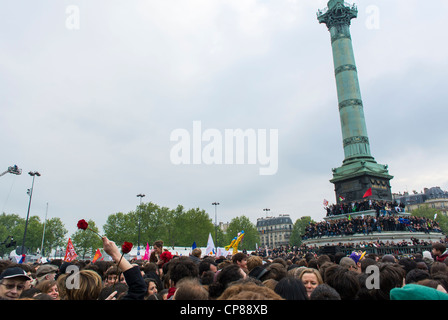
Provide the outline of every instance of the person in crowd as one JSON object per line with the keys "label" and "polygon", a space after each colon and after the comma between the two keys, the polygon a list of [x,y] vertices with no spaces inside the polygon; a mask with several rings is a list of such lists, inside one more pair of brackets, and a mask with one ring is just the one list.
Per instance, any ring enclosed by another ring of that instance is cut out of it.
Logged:
{"label": "person in crowd", "polygon": [[257,266],[261,266],[263,265],[263,261],[261,257],[260,256],[252,255],[248,257],[247,262],[247,269],[249,273]]}
{"label": "person in crowd", "polygon": [[232,255],[232,263],[236,264],[237,265],[244,271],[248,274],[247,263],[248,258],[246,254],[242,252],[235,253],[237,254]]}
{"label": "person in crowd", "polygon": [[111,286],[117,283],[125,283],[125,279],[123,274],[119,269],[117,266],[112,266],[105,272],[104,277],[104,286]]}
{"label": "person in crowd", "polygon": [[154,242],[153,245],[154,250],[151,252],[149,260],[151,262],[156,263],[156,264],[160,270],[165,262],[160,257],[164,250],[163,249],[164,242],[162,240],[158,240]]}
{"label": "person in crowd", "polygon": [[[255,279],[251,278],[245,278],[230,283],[229,285],[217,299],[218,300],[285,300],[271,288],[267,286]],[[275,280],[269,279],[271,280],[276,282]]]}
{"label": "person in crowd", "polygon": [[0,299],[15,300],[19,298],[25,287],[25,283],[31,279],[22,268],[16,267],[11,267],[5,269],[0,275]]}
{"label": "person in crowd", "polygon": [[190,278],[181,279],[177,285],[177,288],[173,296],[173,300],[209,300],[209,293],[204,287],[198,280],[197,278],[193,278],[189,277]]}
{"label": "person in crowd", "polygon": [[432,253],[435,258],[435,261],[444,262],[445,260],[448,256],[448,251],[446,247],[443,243],[437,242],[432,245]]}
{"label": "person in crowd", "polygon": [[335,289],[324,283],[319,285],[314,289],[309,297],[309,300],[341,300],[341,298],[339,294]]}
{"label": "person in crowd", "polygon": [[98,298],[98,300],[120,300],[126,295],[128,290],[128,286],[124,283],[116,283],[116,284],[102,288]]}
{"label": "person in crowd", "polygon": [[157,280],[153,278],[144,278],[145,282],[147,285],[147,292],[145,296],[145,300],[146,299],[150,296],[154,294],[157,294],[158,290],[157,285]]}
{"label": "person in crowd", "polygon": [[412,283],[414,284],[407,284],[400,288],[395,288],[390,291],[390,300],[448,300],[448,294],[440,291],[431,287]]}
{"label": "person in crowd", "polygon": [[323,280],[321,275],[319,271],[313,268],[300,268],[301,270],[298,279],[301,280],[306,289],[306,291],[308,298],[310,297],[312,293],[318,285],[323,284]]}
{"label": "person in crowd", "polygon": [[202,250],[199,248],[194,248],[192,252],[190,256],[189,256],[192,261],[199,265],[201,261]]}
{"label": "person in crowd", "polygon": [[357,277],[358,273],[351,271],[346,268],[339,265],[335,265],[328,268],[325,273],[325,279],[326,283],[337,291],[340,295],[342,300],[355,300],[357,294],[360,287]]}
{"label": "person in crowd", "polygon": [[57,282],[56,280],[42,280],[44,281],[39,281],[39,282],[36,286],[37,289],[42,293],[48,294],[51,298],[55,300],[59,300],[59,293],[58,289]]}
{"label": "person in crowd", "polygon": [[209,293],[210,299],[217,299],[224,291],[228,287],[231,282],[246,278],[247,276],[245,272],[236,264],[231,264],[226,266],[221,270],[217,273],[216,281],[209,286]]}
{"label": "person in crowd", "polygon": [[40,266],[39,266],[37,270],[36,275],[37,283],[38,283],[45,280],[54,280],[59,268],[57,266],[49,264],[44,264]]}
{"label": "person in crowd", "polygon": [[308,300],[307,290],[304,285],[302,281],[294,277],[287,276],[278,281],[275,287],[274,291],[286,300]]}
{"label": "person in crowd", "polygon": [[177,289],[176,284],[181,280],[185,278],[195,278],[199,277],[199,272],[198,265],[193,262],[189,257],[179,257],[174,259],[169,262],[169,272],[168,270],[169,278],[169,289],[168,300],[172,297]]}

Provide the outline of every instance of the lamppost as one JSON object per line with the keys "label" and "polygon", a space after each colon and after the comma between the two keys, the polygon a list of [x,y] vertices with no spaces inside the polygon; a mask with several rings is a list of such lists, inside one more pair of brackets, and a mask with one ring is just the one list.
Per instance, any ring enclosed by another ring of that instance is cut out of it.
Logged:
{"label": "lamppost", "polygon": [[218,228],[217,219],[217,207],[219,204],[218,202],[214,202],[211,204],[215,206],[215,237],[216,245],[214,246],[218,247],[217,234],[217,226]]}
{"label": "lamppost", "polygon": [[30,171],[28,174],[33,177],[31,189],[29,189],[29,203],[28,207],[26,220],[24,233],[21,250],[21,254],[25,254],[24,250],[25,246],[26,235],[27,233],[27,229],[29,218],[30,208],[32,197],[34,185],[34,182],[35,176],[41,176],[41,174],[39,172],[35,171],[34,172]]}
{"label": "lamppost", "polygon": [[139,212],[138,219],[138,239],[137,252],[137,256],[141,255],[140,254],[140,234],[141,214],[141,210],[142,198],[145,197],[145,194],[139,194],[136,196],[140,198]]}

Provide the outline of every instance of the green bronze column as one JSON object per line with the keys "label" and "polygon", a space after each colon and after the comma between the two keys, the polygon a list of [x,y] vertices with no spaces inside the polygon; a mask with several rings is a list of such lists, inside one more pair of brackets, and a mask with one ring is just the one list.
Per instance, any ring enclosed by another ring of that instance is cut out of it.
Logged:
{"label": "green bronze column", "polygon": [[337,89],[339,110],[343,141],[344,154],[345,158],[344,163],[353,160],[363,158],[367,160],[372,160],[364,115],[363,107],[359,85],[358,78],[349,27],[350,25],[350,20],[357,17],[357,10],[355,6],[346,6],[343,1],[334,1],[329,1],[327,11],[318,15],[319,22],[326,24],[330,32]]}
{"label": "green bronze column", "polygon": [[351,20],[357,17],[357,7],[340,0],[330,0],[324,10],[319,10],[317,16],[319,23],[325,23],[330,33],[336,84],[344,154],[344,159],[341,167],[333,169],[333,178],[331,182],[335,183],[336,198],[342,197],[349,201],[360,200],[365,191],[370,187],[378,192],[373,192],[373,198],[379,199],[390,200],[391,196],[389,180],[393,177],[388,174],[387,166],[377,164],[371,153],[364,112],[363,104],[361,96],[350,31]]}

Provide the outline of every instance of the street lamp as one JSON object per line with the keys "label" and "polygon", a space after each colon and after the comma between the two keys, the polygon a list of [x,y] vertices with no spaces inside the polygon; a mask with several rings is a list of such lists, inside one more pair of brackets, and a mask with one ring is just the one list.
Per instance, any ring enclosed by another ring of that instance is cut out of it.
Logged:
{"label": "street lamp", "polygon": [[217,207],[219,204],[218,202],[214,202],[211,204],[215,206],[215,235],[216,247],[218,247],[217,234],[217,225],[218,227],[217,220]]}
{"label": "street lamp", "polygon": [[266,208],[262,210],[266,212],[266,218],[268,214],[268,211],[270,211],[270,209],[268,208]]}
{"label": "street lamp", "polygon": [[140,198],[139,214],[138,219],[138,239],[137,252],[137,256],[139,256],[140,250],[140,233],[141,215],[141,210],[142,198],[145,197],[145,194],[139,194],[136,196]]}
{"label": "street lamp", "polygon": [[34,182],[35,176],[41,176],[41,174],[39,172],[35,171],[34,172],[30,171],[28,174],[33,177],[31,189],[29,189],[29,202],[26,220],[24,233],[21,250],[21,254],[25,254],[24,250],[25,246],[26,235],[27,233],[27,229],[29,218],[30,208],[32,197],[34,185]]}

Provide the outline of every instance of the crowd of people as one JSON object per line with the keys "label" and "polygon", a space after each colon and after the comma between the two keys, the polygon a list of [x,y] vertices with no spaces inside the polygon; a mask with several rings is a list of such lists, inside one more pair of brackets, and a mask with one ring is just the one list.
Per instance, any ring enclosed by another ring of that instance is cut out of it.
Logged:
{"label": "crowd of people", "polygon": [[351,202],[345,201],[335,204],[328,205],[324,207],[327,212],[327,217],[330,216],[353,213],[370,210],[375,210],[378,217],[384,215],[391,215],[406,211],[405,210],[405,206],[403,203],[399,203],[395,201],[391,202],[389,201],[369,200],[365,199],[364,201],[357,201]]}
{"label": "crowd of people", "polygon": [[[77,261],[67,262],[55,260],[46,263],[20,264],[5,260],[0,261],[0,299],[23,300],[195,300],[406,300],[411,299],[448,300],[448,251],[442,242],[434,243],[431,250],[409,256],[379,255],[356,251],[346,254],[339,252],[328,254],[305,253],[296,248],[284,248],[269,251],[239,252],[227,257],[218,257],[203,255],[201,249],[195,248],[189,256],[174,256],[163,247],[163,242],[157,242],[149,260],[126,260],[115,243],[103,236],[103,248],[113,261]],[[379,276],[372,281],[366,271],[368,266],[375,266]]]}
{"label": "crowd of people", "polygon": [[361,216],[330,220],[320,222],[310,223],[306,228],[302,238],[304,240],[315,238],[320,238],[324,236],[332,237],[337,236],[346,236],[356,234],[365,234],[363,235],[373,234],[373,232],[392,231],[399,231],[422,232],[426,233],[435,232],[442,232],[437,221],[428,218],[412,216],[408,217],[401,217],[392,215],[382,216],[377,217],[373,216]]}

